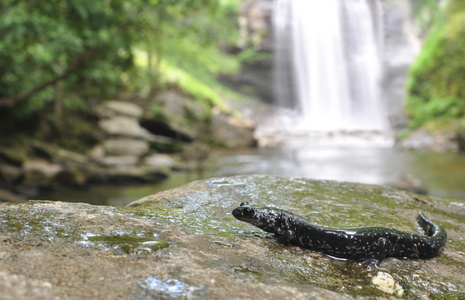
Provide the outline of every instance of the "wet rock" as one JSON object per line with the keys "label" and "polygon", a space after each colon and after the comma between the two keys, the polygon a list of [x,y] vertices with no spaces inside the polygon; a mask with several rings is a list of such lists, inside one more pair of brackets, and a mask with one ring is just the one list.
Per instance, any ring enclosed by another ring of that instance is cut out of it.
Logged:
{"label": "wet rock", "polygon": [[87,176],[92,173],[95,168],[92,166],[85,167],[81,166],[72,166],[63,170],[55,176],[52,183],[58,186],[71,186],[78,187],[86,185],[87,181]]}
{"label": "wet rock", "polygon": [[122,168],[137,165],[139,161],[139,157],[135,156],[127,155],[123,155],[125,156],[106,156],[100,159],[99,162],[105,166],[110,167],[117,167]]}
{"label": "wet rock", "polygon": [[0,189],[0,202],[14,202],[19,201],[26,200],[23,196],[15,194],[10,191],[2,189]]}
{"label": "wet rock", "polygon": [[[234,218],[230,212],[244,200],[254,204],[279,207],[304,216],[319,224],[333,226],[365,226],[370,225],[392,227],[405,231],[416,232],[415,220],[418,210],[423,210],[428,217],[444,226],[448,232],[449,239],[444,252],[435,258],[426,260],[385,259],[381,265],[387,285],[401,285],[405,298],[451,297],[462,298],[465,292],[465,242],[462,235],[465,230],[464,215],[457,212],[448,200],[415,195],[392,188],[339,182],[265,176],[237,176],[197,181],[176,189],[149,196],[120,209],[77,203],[34,201],[17,204],[0,204],[0,286],[4,298],[15,298],[17,291],[2,288],[19,278],[25,283],[24,293],[48,293],[43,298],[143,299],[152,298],[227,299],[250,299],[258,297],[262,299],[367,299],[391,297],[390,291],[383,291],[372,280],[378,276],[379,270],[369,270],[353,261],[337,261],[309,250],[278,244],[262,231]],[[426,198],[431,205],[426,205],[413,198]]]}
{"label": "wet rock", "polygon": [[[447,294],[452,290],[457,294],[463,293],[465,285],[459,277],[464,275],[465,258],[461,254],[465,249],[465,244],[460,232],[465,228],[462,215],[447,206],[450,201],[416,195],[390,188],[375,186],[327,181],[316,181],[304,179],[290,179],[267,176],[241,176],[226,178],[216,178],[192,183],[183,187],[144,198],[129,205],[138,209],[140,213],[150,211],[155,215],[173,219],[182,227],[196,233],[223,237],[217,243],[230,245],[243,255],[243,262],[233,266],[236,273],[249,276],[263,283],[267,282],[265,278],[272,278],[282,280],[281,289],[289,284],[317,285],[321,288],[344,293],[347,297],[388,297],[389,295],[372,282],[372,278],[377,275],[377,270],[368,271],[353,261],[341,262],[330,259],[317,253],[296,247],[280,245],[271,240],[267,240],[265,233],[247,224],[235,224],[230,218],[229,212],[243,200],[254,204],[280,207],[307,217],[317,224],[341,227],[374,226],[389,227],[411,232],[418,232],[415,222],[418,210],[424,211],[427,216],[446,227],[449,235],[449,242],[443,254],[431,260],[405,260],[393,258],[384,259],[381,266],[394,280],[395,294],[402,292],[409,297],[426,297],[432,293]],[[172,206],[176,213],[162,212],[165,205]],[[236,230],[241,238],[230,240],[230,234]],[[446,282],[454,286],[450,289],[444,286]],[[261,239],[256,241],[257,234]],[[456,270],[460,273],[452,275]],[[220,258],[227,261],[225,257]]]}
{"label": "wet rock", "polygon": [[464,214],[465,216],[465,203],[461,202],[452,202],[450,203],[449,204],[449,208],[450,208],[460,214]]}
{"label": "wet rock", "polygon": [[162,111],[158,112],[166,117],[172,116],[176,118],[180,118],[185,115],[186,110],[193,110],[197,113],[199,117],[205,114],[205,110],[199,105],[194,104],[192,99],[175,92],[169,91],[164,91],[155,96],[154,103],[158,104],[161,110]]}
{"label": "wet rock", "polygon": [[212,153],[212,147],[208,145],[201,143],[195,142],[185,147],[183,152],[180,156],[180,159],[177,164],[176,168],[181,170],[196,171],[200,173],[205,169],[205,164],[208,159]]}
{"label": "wet rock", "polygon": [[[167,178],[169,173],[169,169],[142,165],[130,165],[132,157],[126,157],[128,165],[121,165],[115,166],[101,170],[90,177],[89,181],[93,183],[104,184],[111,184],[115,183],[122,184],[133,184],[150,183],[159,182]],[[123,157],[114,157],[115,160]]]}
{"label": "wet rock", "polygon": [[102,143],[104,151],[107,156],[134,156],[139,157],[145,155],[149,150],[149,143],[145,141],[138,140],[124,139],[110,139],[106,140]]}
{"label": "wet rock", "polygon": [[140,123],[153,134],[167,136],[185,142],[199,141],[206,143],[205,139],[205,132],[211,132],[210,140],[207,143],[232,148],[247,148],[255,145],[255,141],[253,136],[254,126],[250,121],[242,120],[235,118],[224,113],[220,113],[218,108],[214,109],[211,115],[211,107],[207,110],[205,106],[190,98],[171,91],[166,91],[157,95],[152,101],[154,109],[146,115],[146,118]]}
{"label": "wet rock", "polygon": [[142,122],[146,128],[150,129],[151,133],[167,136],[174,138],[178,138],[184,141],[192,141],[198,137],[202,128],[203,124],[207,118],[207,110],[203,106],[192,99],[183,95],[170,91],[164,91],[157,95],[152,101],[152,110],[147,112],[145,120]]}
{"label": "wet rock", "polygon": [[378,274],[372,278],[372,282],[377,288],[386,293],[390,294],[395,295],[398,297],[402,297],[404,291],[401,285],[395,281],[393,277],[388,273],[384,272],[378,272]]}
{"label": "wet rock", "polygon": [[96,108],[97,115],[101,118],[107,118],[117,116],[124,116],[133,118],[138,119],[142,117],[143,113],[143,108],[135,104],[129,102],[117,101],[105,101]]}
{"label": "wet rock", "polygon": [[99,123],[100,128],[104,130],[107,134],[112,135],[139,138],[150,140],[153,137],[152,134],[145,129],[141,127],[137,119],[129,117],[123,116],[117,116],[110,118],[101,120]]}
{"label": "wet rock", "polygon": [[428,190],[421,180],[415,177],[410,174],[403,174],[393,185],[394,187],[403,190],[417,194],[423,195],[427,195],[428,194]]}
{"label": "wet rock", "polygon": [[398,145],[403,148],[413,150],[426,150],[440,152],[457,152],[459,149],[459,145],[457,141],[457,134],[453,131],[431,131],[421,128],[416,130],[406,138],[400,141]]}
{"label": "wet rock", "polygon": [[11,274],[6,272],[0,271],[0,291],[2,291],[2,295],[3,299],[56,299],[55,295],[52,289],[52,284],[46,281],[36,280],[32,278],[28,278],[22,275]]}
{"label": "wet rock", "polygon": [[0,184],[2,184],[8,186],[12,186],[17,184],[21,181],[23,174],[23,172],[21,168],[13,165],[5,164],[1,162],[0,163]]}
{"label": "wet rock", "polygon": [[[156,236],[157,227],[146,220],[116,211],[114,208],[71,203],[34,201],[28,203],[12,205],[0,205],[0,236],[0,252],[11,256],[0,263],[0,289],[2,293],[1,299],[52,299],[63,298],[86,299],[109,299],[128,298],[144,279],[154,274],[150,269],[142,266],[136,268],[138,257],[146,262],[150,261],[154,263],[159,255],[156,250],[151,250],[145,243],[151,239],[152,243],[161,242]],[[110,239],[119,239],[118,245],[96,240]],[[129,252],[134,251],[133,256],[125,255],[123,249]]]}
{"label": "wet rock", "polygon": [[433,144],[434,143],[434,139],[431,133],[425,130],[420,130],[413,133],[408,137],[405,139],[400,141],[399,145],[403,148],[415,150],[420,150],[430,148]]}
{"label": "wet rock", "polygon": [[26,185],[38,186],[39,185],[49,185],[53,180],[56,175],[63,171],[63,166],[56,164],[51,163],[45,160],[39,159],[30,159],[24,163],[23,167],[24,177],[23,184]]}
{"label": "wet rock", "polygon": [[92,159],[95,160],[99,160],[105,156],[105,151],[103,145],[99,144],[98,144],[88,151],[87,155]]}
{"label": "wet rock", "polygon": [[15,147],[11,148],[1,147],[0,150],[0,161],[3,161],[9,164],[20,167],[27,160],[27,156],[26,149],[22,148]]}
{"label": "wet rock", "polygon": [[140,121],[141,126],[148,130],[150,132],[154,134],[171,138],[178,141],[187,143],[191,142],[196,138],[196,134],[192,128],[188,130],[184,130],[179,126],[173,125],[172,117],[168,120],[162,120],[154,118],[147,118]]}
{"label": "wet rock", "polygon": [[127,137],[135,139],[139,139],[152,142],[164,143],[169,145],[176,144],[176,140],[167,137],[159,136],[154,135],[140,125],[138,120],[133,118],[122,116],[117,116],[107,119],[103,119],[99,121],[99,127],[105,131],[105,133],[111,136],[122,137]]}
{"label": "wet rock", "polygon": [[459,152],[465,152],[465,133],[464,131],[457,133],[457,138],[458,148]]}
{"label": "wet rock", "polygon": [[242,122],[236,118],[230,117],[225,116],[220,114],[221,115],[214,115],[212,122],[212,129],[213,133],[216,137],[220,144],[229,148],[249,148],[255,146],[256,142],[253,133],[254,127],[247,122]]}
{"label": "wet rock", "polygon": [[164,154],[160,154],[156,153],[148,156],[144,158],[143,163],[145,165],[151,166],[151,167],[163,169],[166,168],[170,169],[175,166],[175,161],[171,156]]}
{"label": "wet rock", "polygon": [[41,157],[54,162],[66,165],[67,164],[86,164],[90,163],[88,158],[84,155],[71,151],[37,140],[31,140],[32,147],[39,155]]}

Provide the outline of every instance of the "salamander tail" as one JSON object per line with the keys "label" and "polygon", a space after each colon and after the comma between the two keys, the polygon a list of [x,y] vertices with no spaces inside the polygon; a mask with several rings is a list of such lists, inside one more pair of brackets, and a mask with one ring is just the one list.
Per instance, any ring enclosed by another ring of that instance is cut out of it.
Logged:
{"label": "salamander tail", "polygon": [[447,233],[445,229],[441,226],[433,222],[425,217],[422,212],[419,212],[418,219],[418,223],[424,231],[427,236],[431,237],[431,239],[435,241],[440,247],[441,248],[445,245],[447,238]]}

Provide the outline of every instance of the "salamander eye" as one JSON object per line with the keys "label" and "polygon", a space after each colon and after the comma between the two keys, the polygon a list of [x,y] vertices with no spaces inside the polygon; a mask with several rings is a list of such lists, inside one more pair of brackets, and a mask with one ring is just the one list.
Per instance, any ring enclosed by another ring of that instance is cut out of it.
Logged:
{"label": "salamander eye", "polygon": [[253,214],[253,209],[251,207],[245,206],[242,211],[242,215],[244,216],[248,216]]}
{"label": "salamander eye", "polygon": [[250,204],[247,202],[241,202],[240,205],[240,207],[247,206]]}

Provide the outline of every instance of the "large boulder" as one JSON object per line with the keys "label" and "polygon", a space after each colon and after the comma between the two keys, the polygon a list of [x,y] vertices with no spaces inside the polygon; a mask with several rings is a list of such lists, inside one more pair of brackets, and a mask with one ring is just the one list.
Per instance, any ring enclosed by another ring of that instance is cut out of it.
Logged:
{"label": "large boulder", "polygon": [[189,97],[170,91],[164,91],[156,96],[152,101],[153,107],[151,111],[146,114],[146,118],[141,121],[144,127],[154,134],[168,136],[185,142],[200,141],[230,148],[247,148],[255,145],[255,140],[253,134],[254,126],[250,121],[242,120],[221,112],[219,109],[207,109],[208,104],[202,104]]}
{"label": "large boulder", "polygon": [[202,126],[207,117],[207,111],[204,106],[198,103],[191,98],[172,91],[163,91],[156,96],[152,101],[152,109],[147,112],[143,123],[145,127],[149,128],[152,133],[169,136],[173,138],[178,138],[184,141],[191,141],[198,138],[199,134],[205,133]]}
{"label": "large boulder", "polygon": [[[457,209],[461,204],[455,201],[416,195],[386,187],[328,181],[266,176],[237,176],[197,181],[176,189],[149,196],[120,209],[76,203],[32,201],[16,204],[0,204],[0,289],[4,299],[55,299],[59,298],[92,299],[368,299],[391,299],[397,295],[408,299],[426,299],[432,297],[446,299],[462,299],[465,295],[465,244],[463,240],[465,229],[465,211]],[[369,270],[353,261],[340,261],[300,247],[279,244],[262,231],[233,217],[230,212],[242,201],[285,209],[304,216],[321,225],[351,227],[372,225],[390,227],[409,232],[419,232],[414,222],[419,210],[423,211],[429,218],[445,227],[448,233],[448,241],[443,253],[433,259],[419,260],[389,258],[382,261],[381,268]]]}

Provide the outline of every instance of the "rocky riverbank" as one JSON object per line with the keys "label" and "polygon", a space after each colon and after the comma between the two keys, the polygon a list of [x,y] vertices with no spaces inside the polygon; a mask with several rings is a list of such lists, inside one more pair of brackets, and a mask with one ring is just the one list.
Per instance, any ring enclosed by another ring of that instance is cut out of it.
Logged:
{"label": "rocky riverbank", "polygon": [[[237,176],[198,181],[176,189],[149,196],[120,209],[76,203],[33,201],[0,205],[0,289],[5,299],[59,299],[63,298],[130,299],[162,298],[167,299],[254,299],[309,299],[391,299],[395,297],[414,299],[432,298],[459,299],[465,296],[465,241],[462,234],[465,230],[463,205],[454,201],[411,194],[391,188],[339,182],[265,176]],[[317,253],[292,246],[284,246],[276,243],[260,230],[233,218],[230,212],[244,200],[254,204],[279,207],[307,217],[317,224],[333,226],[362,226],[373,225],[389,227],[416,233],[415,219],[420,209],[431,219],[445,227],[448,233],[448,241],[443,253],[436,258],[425,260],[408,260],[389,258],[382,262],[382,269],[367,270],[353,261],[338,261]]]}
{"label": "rocky riverbank", "polygon": [[410,150],[445,152],[465,152],[465,133],[461,127],[457,127],[456,129],[442,130],[434,130],[422,127],[413,131],[405,138],[399,140],[397,144],[399,147]]}
{"label": "rocky riverbank", "polygon": [[85,126],[93,126],[91,142],[81,141],[82,149],[66,149],[39,139],[31,139],[8,146],[0,146],[0,201],[15,201],[36,196],[40,190],[60,189],[64,187],[78,187],[90,184],[132,184],[152,182],[158,182],[168,177],[173,170],[190,170],[200,168],[203,162],[207,159],[214,148],[228,148],[232,149],[252,147],[256,144],[253,136],[254,126],[251,122],[236,118],[215,108],[203,105],[186,96],[166,90],[147,102],[138,104],[121,101],[105,101],[96,107],[94,113],[94,120]]}

